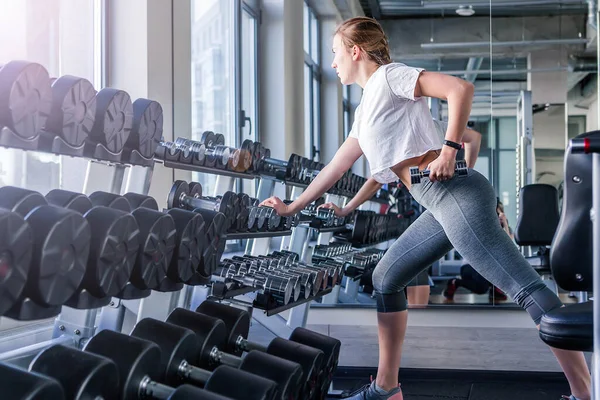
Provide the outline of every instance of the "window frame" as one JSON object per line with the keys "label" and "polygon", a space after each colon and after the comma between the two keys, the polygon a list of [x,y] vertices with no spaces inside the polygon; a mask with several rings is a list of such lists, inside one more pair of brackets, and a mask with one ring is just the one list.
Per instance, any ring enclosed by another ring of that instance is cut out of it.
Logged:
{"label": "window frame", "polygon": [[[309,141],[310,149],[310,158],[316,161],[320,161],[321,143],[320,133],[321,129],[320,124],[315,124],[315,121],[321,121],[321,104],[322,76],[319,53],[320,53],[322,29],[320,18],[306,0],[303,4],[308,11],[308,20],[305,20],[303,25],[308,34],[308,54],[304,48],[304,59],[305,65],[309,67],[309,82],[303,83],[309,86],[309,98],[310,109],[304,111],[310,113],[310,126],[309,130],[310,134]],[[317,38],[313,37],[313,32],[316,32]],[[313,21],[317,25],[313,28]],[[317,89],[315,94],[315,84]],[[303,19],[305,15],[303,12]]]}

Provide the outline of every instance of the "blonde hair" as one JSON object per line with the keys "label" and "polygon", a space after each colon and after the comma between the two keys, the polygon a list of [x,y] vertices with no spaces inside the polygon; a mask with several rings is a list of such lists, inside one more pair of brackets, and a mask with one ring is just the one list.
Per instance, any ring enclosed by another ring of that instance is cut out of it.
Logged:
{"label": "blonde hair", "polygon": [[355,17],[342,22],[336,29],[335,34],[340,35],[342,41],[349,49],[355,45],[362,49],[370,60],[380,65],[388,64],[392,62],[390,57],[388,40],[380,24],[375,19],[366,17]]}

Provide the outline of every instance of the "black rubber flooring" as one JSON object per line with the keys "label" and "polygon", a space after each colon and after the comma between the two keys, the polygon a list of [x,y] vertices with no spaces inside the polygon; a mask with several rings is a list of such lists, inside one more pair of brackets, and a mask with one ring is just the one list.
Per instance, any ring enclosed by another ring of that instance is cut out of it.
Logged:
{"label": "black rubber flooring", "polygon": [[[555,373],[484,371],[452,370],[411,369],[402,369],[400,377],[405,400],[555,400],[559,400],[562,395],[570,394],[568,384],[562,373]],[[376,369],[348,367],[340,367],[334,379],[330,399],[343,398],[353,391],[369,383],[369,376],[375,375]]]}

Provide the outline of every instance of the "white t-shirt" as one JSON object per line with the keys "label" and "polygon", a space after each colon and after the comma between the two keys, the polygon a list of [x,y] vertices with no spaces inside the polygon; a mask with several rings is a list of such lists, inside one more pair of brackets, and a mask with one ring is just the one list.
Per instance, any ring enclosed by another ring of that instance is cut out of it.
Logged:
{"label": "white t-shirt", "polygon": [[441,149],[446,128],[442,121],[434,122],[428,106],[426,97],[414,98],[414,92],[419,75],[423,69],[410,67],[400,63],[392,63],[381,66],[374,72],[365,85],[360,103],[355,112],[354,122],[349,136],[358,139],[360,147],[369,163],[372,177],[381,184],[397,181],[398,177],[390,168],[404,160],[423,155],[429,151]]}

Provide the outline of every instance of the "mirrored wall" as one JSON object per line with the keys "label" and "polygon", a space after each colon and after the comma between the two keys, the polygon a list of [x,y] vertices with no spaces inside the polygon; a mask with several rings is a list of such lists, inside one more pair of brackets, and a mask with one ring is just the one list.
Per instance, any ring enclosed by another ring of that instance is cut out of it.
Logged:
{"label": "mirrored wall", "polygon": [[[392,61],[460,77],[475,84],[475,95],[468,126],[479,133],[481,139],[479,155],[474,168],[489,179],[496,191],[498,222],[524,255],[533,257],[545,248],[519,246],[514,234],[520,217],[519,189],[526,184],[537,183],[552,185],[557,189],[558,204],[562,196],[563,162],[568,139],[581,133],[598,128],[597,81],[596,17],[590,14],[585,2],[566,1],[551,2],[522,1],[518,2],[475,0],[468,3],[445,1],[421,1],[419,6],[398,2],[379,1],[376,11],[368,7],[375,2],[361,2],[366,13],[379,19],[389,39]],[[453,307],[476,306],[494,308],[517,307],[513,300],[478,274],[458,252],[452,251],[428,268],[426,279],[415,280],[407,289],[410,307]],[[353,307],[375,307],[370,278],[367,273],[357,284],[344,285],[336,298],[323,301]],[[447,102],[431,101],[432,117],[446,120],[448,116]],[[556,289],[563,302],[576,302],[579,294]],[[550,272],[539,270],[545,281],[549,279]],[[422,211],[414,204],[416,212]]]}

